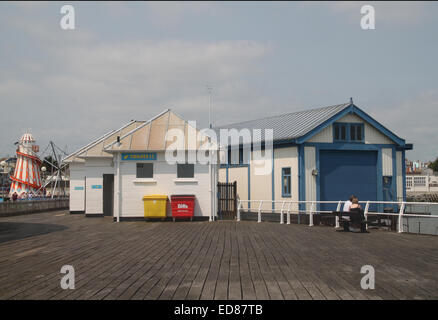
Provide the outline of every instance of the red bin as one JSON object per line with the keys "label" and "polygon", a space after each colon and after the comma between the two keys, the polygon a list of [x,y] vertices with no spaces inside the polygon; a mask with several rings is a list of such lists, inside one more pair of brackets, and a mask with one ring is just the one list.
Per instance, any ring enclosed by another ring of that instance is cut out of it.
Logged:
{"label": "red bin", "polygon": [[190,218],[190,220],[193,220],[194,213],[195,199],[195,195],[172,195],[171,198],[171,203],[172,215],[174,222],[176,218]]}

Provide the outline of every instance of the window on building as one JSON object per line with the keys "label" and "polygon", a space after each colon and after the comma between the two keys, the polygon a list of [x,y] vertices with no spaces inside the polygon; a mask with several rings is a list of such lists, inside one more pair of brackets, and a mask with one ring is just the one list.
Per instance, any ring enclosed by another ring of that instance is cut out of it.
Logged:
{"label": "window on building", "polygon": [[153,178],[153,163],[137,163],[136,172],[136,178]]}
{"label": "window on building", "polygon": [[244,152],[243,145],[239,145],[239,164],[243,164],[244,162]]}
{"label": "window on building", "polygon": [[282,197],[291,197],[291,168],[289,167],[285,168],[282,168]]}
{"label": "window on building", "polygon": [[194,164],[177,164],[177,178],[194,178]]}
{"label": "window on building", "polygon": [[362,123],[334,123],[333,128],[333,136],[335,142],[363,142],[364,133],[363,133],[364,127]]}
{"label": "window on building", "polygon": [[361,124],[350,124],[350,140],[358,142],[363,140],[363,125]]}

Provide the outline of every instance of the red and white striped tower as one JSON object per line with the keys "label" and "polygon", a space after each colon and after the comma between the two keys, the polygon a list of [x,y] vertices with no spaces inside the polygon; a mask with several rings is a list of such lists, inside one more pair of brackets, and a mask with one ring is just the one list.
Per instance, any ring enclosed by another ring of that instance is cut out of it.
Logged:
{"label": "red and white striped tower", "polygon": [[21,137],[17,151],[16,150],[17,160],[13,178],[11,175],[12,182],[9,196],[11,197],[16,192],[19,198],[25,198],[30,192],[33,195],[42,195],[42,190],[40,190],[42,184],[41,175],[41,165],[42,163],[35,151],[34,146],[35,140],[31,134],[27,132]]}

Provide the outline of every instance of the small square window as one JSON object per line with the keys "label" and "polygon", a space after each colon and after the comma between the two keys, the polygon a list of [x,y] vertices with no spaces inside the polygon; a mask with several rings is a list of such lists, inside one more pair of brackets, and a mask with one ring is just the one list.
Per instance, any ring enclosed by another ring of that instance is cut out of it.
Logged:
{"label": "small square window", "polygon": [[153,163],[137,163],[136,166],[136,178],[153,178]]}
{"label": "small square window", "polygon": [[177,178],[194,178],[194,164],[177,164]]}

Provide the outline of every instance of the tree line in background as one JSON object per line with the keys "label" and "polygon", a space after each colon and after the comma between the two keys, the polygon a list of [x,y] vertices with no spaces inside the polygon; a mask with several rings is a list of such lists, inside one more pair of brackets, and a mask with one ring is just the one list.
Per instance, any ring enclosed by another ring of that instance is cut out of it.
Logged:
{"label": "tree line in background", "polygon": [[436,158],[435,161],[434,161],[429,164],[429,168],[433,170],[434,172],[438,172],[438,158]]}

